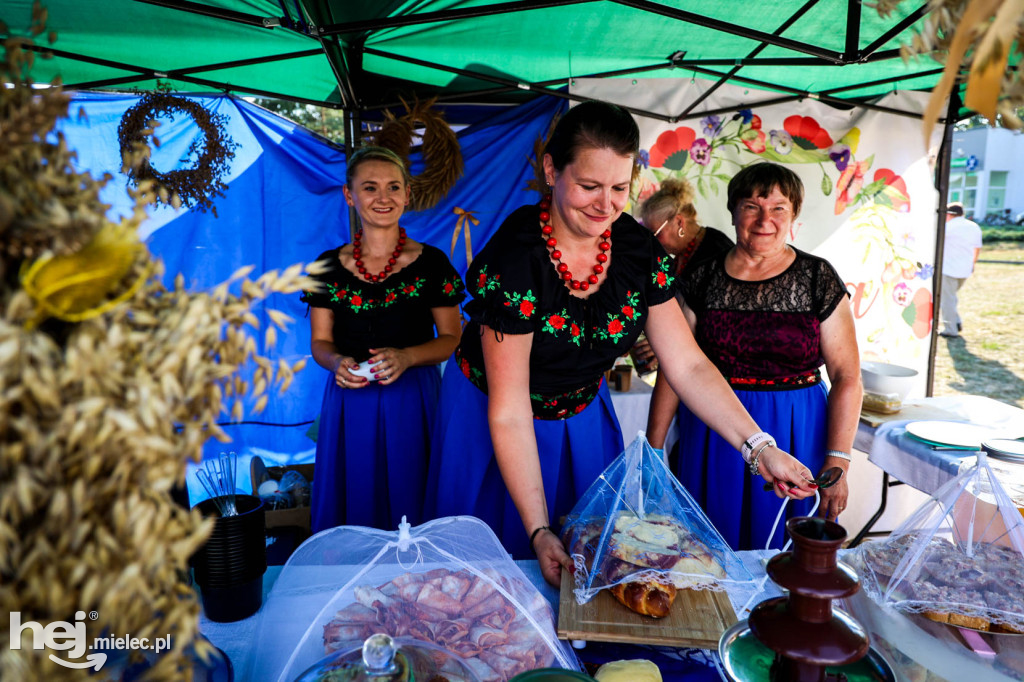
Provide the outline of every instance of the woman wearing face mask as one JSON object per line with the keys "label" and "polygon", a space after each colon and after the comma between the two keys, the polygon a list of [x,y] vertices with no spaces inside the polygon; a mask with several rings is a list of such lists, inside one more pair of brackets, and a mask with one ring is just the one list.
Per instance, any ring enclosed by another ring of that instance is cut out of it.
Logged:
{"label": "woman wearing face mask", "polygon": [[[678,282],[684,280],[694,266],[731,248],[734,244],[724,232],[700,224],[694,204],[694,193],[692,185],[684,179],[668,178],[662,182],[658,190],[645,200],[640,211],[643,224],[651,231],[668,253],[674,257],[672,272]],[[631,351],[631,355],[638,364],[638,371],[645,374],[658,368],[658,362],[647,340],[643,337]],[[681,296],[676,298],[682,303]]]}
{"label": "woman wearing face mask", "polygon": [[[459,342],[461,327],[458,306],[464,297],[464,284],[441,250],[409,239],[399,221],[410,198],[409,177],[403,161],[392,151],[378,147],[365,147],[354,153],[347,163],[345,199],[358,212],[362,226],[351,243],[329,250],[319,257],[328,267],[318,278],[321,289],[303,294],[311,309],[312,353],[316,362],[328,372],[319,424],[312,503],[312,531],[340,525],[361,525],[394,530],[404,514],[417,524],[422,507],[430,437],[440,386],[439,363],[448,357]],[[352,372],[369,370],[372,379]]]}
{"label": "woman wearing face mask", "polygon": [[[748,412],[775,437],[776,442],[816,473],[834,466],[847,470],[860,412],[862,389],[854,324],[845,285],[829,262],[803,252],[786,243],[802,204],[803,187],[798,175],[781,165],[758,162],[741,170],[728,184],[728,206],[738,235],[734,248],[697,266],[680,284],[686,318],[701,348],[724,375]],[[710,431],[711,422],[679,400],[667,386],[660,386],[653,397],[648,432],[652,446],[661,447],[677,405],[680,435],[677,475],[733,549],[763,548],[778,511],[778,503],[727,457],[732,445]],[[834,520],[847,505],[848,489],[845,476],[839,483],[822,491],[820,514]],[[808,514],[810,503],[789,504],[788,517]],[[784,535],[782,523],[771,540],[771,547],[782,547]],[[824,363],[831,385],[829,392],[821,382],[820,368]]]}
{"label": "woman wearing face mask", "polygon": [[426,514],[430,517],[469,514],[486,520],[514,558],[537,554],[545,580],[557,586],[561,569],[571,563],[552,524],[565,515],[608,464],[623,450],[623,440],[602,375],[644,330],[663,362],[662,369],[675,389],[737,449],[742,449],[764,479],[793,481],[799,486],[786,491],[795,498],[812,494],[809,469],[765,440],[757,440],[757,459],[743,442],[760,431],[718,372],[697,347],[673,295],[670,259],[650,233],[624,212],[639,144],[639,130],[629,113],[615,105],[589,101],[572,108],[557,124],[543,154],[544,175],[552,191],[537,204],[523,207],[512,213],[474,260],[467,276],[474,299],[465,307],[470,320],[443,380],[439,419],[432,448]]}

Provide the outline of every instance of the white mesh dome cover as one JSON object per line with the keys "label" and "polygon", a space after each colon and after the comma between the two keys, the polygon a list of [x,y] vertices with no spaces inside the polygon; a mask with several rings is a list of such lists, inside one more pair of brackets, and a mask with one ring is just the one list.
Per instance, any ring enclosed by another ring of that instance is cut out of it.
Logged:
{"label": "white mesh dome cover", "polygon": [[[347,525],[323,531],[304,542],[288,560],[261,610],[254,656],[242,679],[290,682],[327,653],[360,645],[368,636],[377,632],[434,643],[456,655],[484,682],[502,682],[526,670],[550,666],[579,670],[578,662],[570,647],[557,639],[551,606],[507,554],[490,528],[474,517],[449,517],[393,532]],[[461,682],[461,678],[453,675],[450,682]]]}
{"label": "white mesh dome cover", "polygon": [[992,471],[984,453],[979,453],[977,463],[944,485],[883,541],[869,542],[855,549],[854,558],[865,591],[876,603],[906,612],[922,613],[933,620],[983,630],[1024,633],[1024,519]]}
{"label": "white mesh dome cover", "polygon": [[620,583],[637,582],[659,582],[685,589],[729,590],[736,596],[756,593],[756,585],[750,573],[714,527],[695,501],[668,468],[664,460],[649,444],[640,432],[584,494],[567,518],[561,535],[575,566],[575,596],[579,604],[586,603],[600,591]]}

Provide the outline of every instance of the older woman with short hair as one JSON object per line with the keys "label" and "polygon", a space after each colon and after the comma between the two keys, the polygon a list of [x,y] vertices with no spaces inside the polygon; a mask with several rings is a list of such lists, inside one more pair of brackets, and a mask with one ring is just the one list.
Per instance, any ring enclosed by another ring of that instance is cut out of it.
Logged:
{"label": "older woman with short hair", "polygon": [[[796,173],[774,163],[758,163],[742,169],[728,184],[728,206],[737,233],[736,246],[717,257],[699,265],[681,283],[685,316],[700,347],[723,374],[746,409],[778,445],[815,472],[835,466],[848,470],[861,405],[862,389],[853,317],[844,283],[830,263],[786,243],[803,201],[803,185]],[[761,483],[733,460],[734,446],[715,434],[696,413],[663,389],[652,400],[648,434],[653,446],[661,447],[677,405],[680,431],[678,476],[728,542],[737,550],[764,547],[778,510],[777,499],[762,490]],[[838,484],[822,491],[820,514],[834,520],[847,506],[848,490],[845,477]],[[789,505],[788,516],[806,514],[811,507],[806,502]],[[784,534],[780,524],[770,546],[781,547]],[[827,391],[821,377],[820,366],[825,365],[832,390]]]}

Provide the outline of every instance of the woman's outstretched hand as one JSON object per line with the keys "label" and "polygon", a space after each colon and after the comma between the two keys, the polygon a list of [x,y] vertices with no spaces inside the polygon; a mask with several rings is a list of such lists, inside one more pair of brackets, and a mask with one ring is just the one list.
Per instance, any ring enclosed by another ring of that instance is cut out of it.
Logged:
{"label": "woman's outstretched hand", "polygon": [[574,571],[572,561],[566,552],[559,537],[550,530],[546,529],[538,533],[534,539],[533,548],[537,555],[542,575],[547,582],[557,588],[561,586],[561,570]]}
{"label": "woman's outstretched hand", "polygon": [[818,486],[812,482],[814,477],[809,468],[787,453],[776,447],[772,446],[765,449],[761,454],[758,461],[760,475],[773,485],[774,493],[780,498],[788,497],[796,499],[802,499],[813,495]]}

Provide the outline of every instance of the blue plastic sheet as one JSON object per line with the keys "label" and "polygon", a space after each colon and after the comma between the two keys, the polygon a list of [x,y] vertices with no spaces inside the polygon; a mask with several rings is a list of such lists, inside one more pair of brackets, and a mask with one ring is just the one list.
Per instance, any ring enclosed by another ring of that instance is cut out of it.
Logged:
{"label": "blue plastic sheet", "polygon": [[[349,215],[341,190],[345,171],[344,150],[305,129],[246,101],[227,96],[194,97],[205,108],[224,117],[227,134],[238,144],[226,178],[228,190],[214,201],[217,213],[152,206],[139,234],[165,263],[167,283],[181,272],[189,289],[203,290],[222,282],[241,266],[255,265],[254,274],[314,260],[321,252],[349,240]],[[453,234],[461,211],[468,211],[478,223],[463,219],[463,227],[468,226],[473,251],[478,251],[512,209],[540,198],[524,188],[532,173],[530,159],[535,141],[547,133],[552,116],[566,107],[564,100],[540,98],[530,103],[501,111],[458,132],[466,172],[448,196],[430,211],[406,214],[401,221],[411,237],[453,254],[452,263],[463,274],[466,268],[466,229],[462,230],[453,249]],[[319,411],[324,371],[311,360],[285,395],[273,394],[265,411],[226,429],[234,443],[207,442],[206,457],[230,448],[243,457],[257,453],[269,462],[287,464],[313,460],[314,445],[305,432]],[[127,176],[122,173],[117,130],[123,113],[139,101],[139,95],[76,93],[69,109],[69,117],[57,126],[77,155],[77,167],[97,177],[110,173],[111,179],[101,195],[112,217],[129,215],[131,203],[126,191]],[[161,142],[151,161],[159,171],[191,167],[193,160],[185,157],[190,142],[202,133],[191,119],[180,115],[175,120],[162,120],[155,134]],[[276,349],[265,350],[257,333],[261,353],[292,362],[309,354],[310,341],[306,307],[295,296],[270,298],[267,304],[295,318],[289,334],[279,335]],[[423,171],[422,159],[414,153],[412,173]],[[265,314],[256,310],[265,329]]]}

